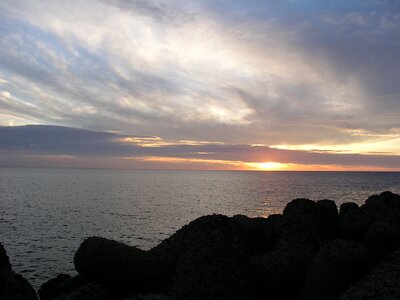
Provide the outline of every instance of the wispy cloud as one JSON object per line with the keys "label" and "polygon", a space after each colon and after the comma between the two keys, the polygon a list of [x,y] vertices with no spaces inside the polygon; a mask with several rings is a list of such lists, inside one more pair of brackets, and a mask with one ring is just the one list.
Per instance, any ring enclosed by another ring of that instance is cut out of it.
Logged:
{"label": "wispy cloud", "polygon": [[[135,168],[139,162],[141,167],[158,167],[152,163],[157,162],[184,167],[188,162],[193,169],[204,164],[213,164],[221,168],[228,167],[250,168],[260,163],[272,162],[281,164],[300,165],[304,167],[317,165],[337,167],[360,168],[374,168],[400,170],[400,156],[396,155],[364,154],[354,154],[277,149],[262,145],[232,144],[186,141],[166,141],[158,137],[142,136],[130,136],[107,132],[91,131],[66,127],[48,126],[22,126],[18,127],[0,127],[0,153],[8,157],[7,164],[3,160],[2,165],[19,165],[21,161],[30,164],[37,164],[38,158],[41,166],[47,166],[55,161],[64,165],[76,166],[82,164],[82,159],[87,159],[98,167],[104,167],[103,159],[108,167],[118,167],[121,161],[126,161],[125,168]],[[47,158],[49,162],[44,161],[40,158]]]}
{"label": "wispy cloud", "polygon": [[366,147],[377,142],[393,146],[391,151],[397,153],[400,122],[399,54],[400,8],[396,1],[332,1],[325,3],[318,1],[163,1],[57,1],[8,0],[0,2],[0,125],[51,124],[98,130],[118,131],[126,135],[158,136],[165,140],[201,140],[228,144],[301,145],[314,145],[322,148],[331,145],[362,144]]}

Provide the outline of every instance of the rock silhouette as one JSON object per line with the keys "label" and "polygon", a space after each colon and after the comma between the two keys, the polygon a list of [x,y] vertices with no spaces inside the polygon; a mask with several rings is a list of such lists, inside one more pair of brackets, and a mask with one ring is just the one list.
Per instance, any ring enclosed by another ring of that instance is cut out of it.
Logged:
{"label": "rock silhouette", "polygon": [[36,293],[28,281],[20,275],[14,272],[11,267],[9,260],[4,247],[0,243],[0,299],[21,300],[33,300],[37,299]]}
{"label": "rock silhouette", "polygon": [[[354,203],[343,203],[338,213],[336,204],[329,200],[312,201],[307,199],[296,199],[288,203],[282,214],[271,215],[267,218],[251,218],[241,215],[230,217],[219,215],[203,216],[191,222],[150,250],[146,251],[100,237],[91,237],[84,240],[75,254],[74,263],[79,275],[74,277],[63,274],[43,284],[39,291],[40,300],[63,299],[117,299],[145,300],[192,299],[299,299],[309,300],[326,299],[400,299],[400,196],[387,192],[369,197],[361,207]],[[12,271],[4,248],[0,245],[0,293],[1,299],[37,299],[28,282]],[[14,297],[15,291],[21,291],[18,297]]]}
{"label": "rock silhouette", "polygon": [[371,262],[370,254],[367,248],[358,242],[345,240],[336,239],[328,242],[319,250],[316,256],[303,288],[302,298],[305,300],[329,299],[337,299],[348,287],[359,279],[369,270]]}

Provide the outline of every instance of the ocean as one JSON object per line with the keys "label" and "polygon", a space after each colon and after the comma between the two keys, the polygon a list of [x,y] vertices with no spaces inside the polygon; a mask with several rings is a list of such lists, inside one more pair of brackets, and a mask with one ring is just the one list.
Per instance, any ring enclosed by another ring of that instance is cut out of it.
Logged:
{"label": "ocean", "polygon": [[216,213],[228,215],[243,214],[254,217],[266,217],[271,214],[281,213],[286,204],[294,198],[325,199],[335,200],[338,205],[344,202],[352,201],[362,204],[370,195],[389,190],[395,193],[400,193],[400,172],[281,172],[227,171],[170,171],[79,169],[0,168],[0,241],[6,249],[14,270],[29,280],[35,288],[60,273],[75,274],[73,263],[74,254],[85,237],[94,236],[102,236],[145,249],[151,248],[192,220],[203,215]]}

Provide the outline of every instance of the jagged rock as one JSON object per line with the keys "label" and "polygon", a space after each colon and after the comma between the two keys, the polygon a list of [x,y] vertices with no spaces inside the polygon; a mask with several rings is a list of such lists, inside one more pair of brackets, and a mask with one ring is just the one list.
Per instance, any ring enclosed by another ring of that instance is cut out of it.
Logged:
{"label": "jagged rock", "polygon": [[15,273],[12,269],[7,255],[5,249],[0,242],[0,299],[9,300],[36,300],[37,298],[36,294],[34,290],[28,281],[20,275]]}
{"label": "jagged rock", "polygon": [[0,270],[11,270],[11,265],[9,261],[9,259],[4,248],[0,242]]}
{"label": "jagged rock", "polygon": [[362,279],[340,296],[339,300],[367,300],[371,299],[378,300],[395,300],[400,299],[400,250],[397,250],[381,263],[376,266]]}
{"label": "jagged rock", "polygon": [[332,300],[337,299],[348,287],[359,279],[363,275],[367,272],[370,266],[370,258],[369,251],[361,244],[353,241],[339,240],[332,240],[324,245],[317,254],[304,286],[302,293],[302,299],[307,300],[317,300],[321,299]]}
{"label": "jagged rock", "polygon": [[367,229],[365,233],[363,238],[363,242],[372,253],[375,261],[379,261],[395,250],[400,246],[400,220],[383,220],[379,219],[371,224]]}

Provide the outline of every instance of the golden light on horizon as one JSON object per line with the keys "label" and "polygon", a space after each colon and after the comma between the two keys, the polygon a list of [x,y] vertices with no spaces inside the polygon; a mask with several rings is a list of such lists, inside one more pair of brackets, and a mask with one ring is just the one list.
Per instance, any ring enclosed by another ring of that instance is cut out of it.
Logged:
{"label": "golden light on horizon", "polygon": [[264,162],[260,163],[246,163],[247,166],[251,167],[251,169],[260,170],[281,170],[286,169],[291,166],[288,164],[281,163],[277,162]]}

